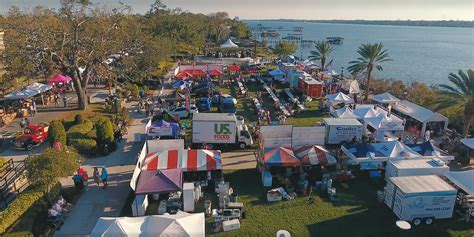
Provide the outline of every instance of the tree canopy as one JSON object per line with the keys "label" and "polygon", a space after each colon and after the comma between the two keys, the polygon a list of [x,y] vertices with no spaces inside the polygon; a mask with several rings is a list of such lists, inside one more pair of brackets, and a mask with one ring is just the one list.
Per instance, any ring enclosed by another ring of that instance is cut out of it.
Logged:
{"label": "tree canopy", "polygon": [[277,45],[274,52],[279,55],[282,56],[287,56],[296,52],[297,46],[296,44],[288,41],[282,41],[277,44]]}

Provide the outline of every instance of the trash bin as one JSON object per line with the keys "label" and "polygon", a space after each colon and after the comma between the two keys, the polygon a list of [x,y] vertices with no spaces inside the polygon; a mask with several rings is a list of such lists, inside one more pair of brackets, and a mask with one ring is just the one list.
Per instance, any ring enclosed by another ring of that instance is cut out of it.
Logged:
{"label": "trash bin", "polygon": [[232,193],[230,196],[230,202],[237,202],[238,195],[236,193]]}
{"label": "trash bin", "polygon": [[82,175],[77,174],[72,177],[72,180],[73,178],[75,188],[79,191],[80,191],[84,188],[84,184]]}

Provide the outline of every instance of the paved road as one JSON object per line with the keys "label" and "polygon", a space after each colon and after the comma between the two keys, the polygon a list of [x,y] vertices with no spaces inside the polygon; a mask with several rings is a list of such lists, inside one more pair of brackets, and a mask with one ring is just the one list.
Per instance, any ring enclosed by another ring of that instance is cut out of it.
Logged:
{"label": "paved road", "polygon": [[254,152],[255,151],[238,151],[234,152],[223,152],[222,155],[223,169],[228,170],[249,169],[256,168],[256,158]]}
{"label": "paved road", "polygon": [[[89,234],[95,225],[96,221],[101,217],[112,216],[119,216],[122,208],[130,191],[129,182],[132,176],[137,156],[143,144],[141,137],[135,134],[143,134],[143,128],[148,119],[134,113],[130,115],[135,119],[129,129],[129,133],[119,145],[117,150],[107,156],[99,158],[85,160],[82,166],[92,177],[93,167],[97,166],[101,167],[103,166],[107,167],[109,178],[109,188],[103,189],[91,183],[88,190],[83,193],[78,202],[73,208],[71,214],[66,218],[65,223],[60,231],[56,232],[54,236],[84,236]],[[72,186],[74,182],[69,178],[60,181],[65,186]]]}

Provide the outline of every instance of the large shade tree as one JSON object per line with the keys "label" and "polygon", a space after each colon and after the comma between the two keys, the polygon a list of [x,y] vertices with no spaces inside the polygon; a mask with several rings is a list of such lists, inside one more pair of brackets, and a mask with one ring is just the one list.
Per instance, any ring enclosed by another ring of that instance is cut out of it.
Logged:
{"label": "large shade tree", "polygon": [[349,71],[354,74],[362,73],[366,73],[366,78],[365,95],[364,100],[366,101],[368,100],[368,96],[370,92],[370,88],[372,73],[374,68],[379,71],[383,71],[382,63],[384,62],[391,61],[387,52],[384,48],[382,43],[376,43],[374,44],[363,44],[358,48],[357,53],[361,56],[357,60],[349,62],[350,66],[348,68]]}
{"label": "large shade tree", "polygon": [[444,84],[440,85],[441,90],[438,95],[433,102],[436,104],[436,110],[444,110],[452,108],[461,108],[463,112],[463,136],[466,137],[468,136],[470,125],[474,117],[474,70],[467,70],[467,73],[459,69],[458,74],[452,73],[449,74],[448,78],[451,84]]}
{"label": "large shade tree", "polygon": [[310,52],[311,54],[309,57],[310,60],[318,60],[320,61],[321,69],[323,70],[327,67],[326,65],[326,61],[328,58],[330,54],[334,49],[329,43],[325,42],[318,42],[315,44],[315,48],[316,50]]}
{"label": "large shade tree", "polygon": [[13,58],[33,58],[37,61],[50,61],[57,71],[72,78],[80,109],[86,109],[88,104],[87,95],[87,85],[99,67],[108,67],[107,60],[112,54],[121,57],[132,57],[142,55],[146,49],[150,52],[145,46],[148,39],[138,31],[137,21],[130,20],[130,7],[122,5],[120,7],[108,10],[99,6],[90,4],[88,0],[64,0],[60,9],[56,11],[48,9],[37,8],[32,12],[13,11],[7,16],[8,20],[6,26],[8,51],[13,53]]}

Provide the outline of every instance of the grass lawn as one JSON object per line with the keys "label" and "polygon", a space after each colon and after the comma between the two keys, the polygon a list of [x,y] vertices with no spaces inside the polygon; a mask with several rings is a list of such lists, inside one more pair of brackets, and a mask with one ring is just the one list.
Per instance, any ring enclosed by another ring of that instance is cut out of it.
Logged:
{"label": "grass lawn", "polygon": [[[395,225],[396,215],[384,204],[378,203],[376,199],[376,191],[382,187],[371,184],[365,175],[360,175],[350,186],[348,190],[337,187],[339,201],[333,202],[315,195],[317,201],[313,204],[305,204],[307,197],[299,197],[291,201],[283,201],[272,203],[267,202],[264,190],[260,181],[260,175],[256,169],[249,170],[225,171],[225,180],[229,181],[234,191],[239,195],[238,202],[243,202],[248,216],[242,221],[240,230],[231,232],[212,234],[210,230],[212,218],[207,219],[206,234],[217,236],[274,236],[277,230],[283,229],[287,230],[294,236],[359,236],[364,237],[371,236],[375,237],[382,236],[400,236]],[[434,225],[415,227],[404,236],[420,237],[425,236],[443,236],[470,237],[474,236],[474,224],[453,220],[437,220]],[[217,206],[217,201],[213,200],[213,208]]]}

